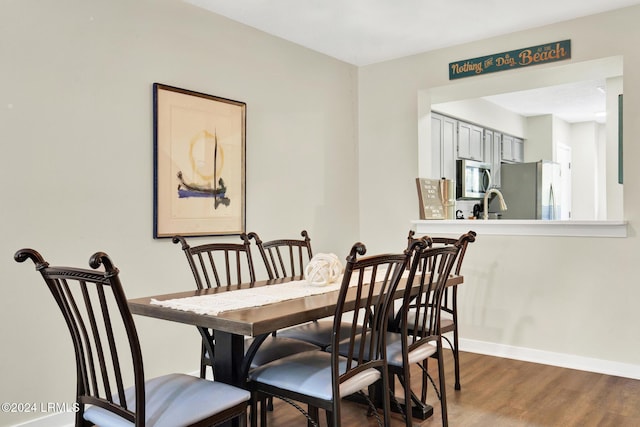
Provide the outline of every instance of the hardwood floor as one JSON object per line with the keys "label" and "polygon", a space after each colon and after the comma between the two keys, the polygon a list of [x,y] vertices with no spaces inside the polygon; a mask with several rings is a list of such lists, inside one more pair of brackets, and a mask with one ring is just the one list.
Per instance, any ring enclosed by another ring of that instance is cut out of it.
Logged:
{"label": "hardwood floor", "polygon": [[[469,353],[461,353],[461,375],[462,391],[453,390],[453,381],[448,381],[447,397],[449,421],[450,426],[506,427],[591,426],[640,427],[640,381],[587,372]],[[286,403],[276,400],[274,412],[268,414],[269,426],[306,426],[306,418]],[[377,426],[375,418],[366,416],[366,409],[355,403],[343,401],[343,427]],[[430,388],[430,402],[434,407],[434,416],[422,422],[414,420],[414,426],[429,427],[442,425],[439,403]],[[453,378],[451,353],[447,351],[446,372],[447,378]],[[403,426],[404,422],[399,414],[393,413],[391,426]],[[437,376],[434,361],[429,368]]]}

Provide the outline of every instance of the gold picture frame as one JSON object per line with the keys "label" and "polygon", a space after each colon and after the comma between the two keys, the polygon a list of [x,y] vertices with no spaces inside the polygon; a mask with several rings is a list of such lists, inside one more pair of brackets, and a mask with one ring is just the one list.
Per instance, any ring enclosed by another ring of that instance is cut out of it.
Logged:
{"label": "gold picture frame", "polygon": [[153,84],[154,119],[154,238],[172,237],[176,235],[190,236],[235,235],[245,232],[245,206],[246,186],[245,182],[246,108],[245,103],[156,83]]}

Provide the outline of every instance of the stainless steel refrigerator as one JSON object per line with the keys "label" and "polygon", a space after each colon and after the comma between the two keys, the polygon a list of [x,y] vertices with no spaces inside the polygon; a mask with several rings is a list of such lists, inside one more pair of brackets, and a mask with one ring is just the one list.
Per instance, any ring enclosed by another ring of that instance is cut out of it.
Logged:
{"label": "stainless steel refrigerator", "polygon": [[[557,220],[561,219],[561,193],[560,164],[549,161],[540,161],[531,163],[501,164],[501,185],[500,190],[509,209],[502,212],[502,219],[530,219]],[[492,204],[497,202],[493,199]]]}

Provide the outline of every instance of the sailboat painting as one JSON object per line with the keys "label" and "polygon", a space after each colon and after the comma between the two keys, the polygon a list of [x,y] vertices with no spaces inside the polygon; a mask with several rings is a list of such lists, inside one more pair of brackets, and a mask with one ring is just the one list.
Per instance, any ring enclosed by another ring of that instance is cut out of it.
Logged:
{"label": "sailboat painting", "polygon": [[235,101],[155,83],[154,88],[154,238],[172,237],[178,234],[188,236],[239,234],[245,231],[245,154],[246,104]]}
{"label": "sailboat painting", "polygon": [[[224,165],[224,152],[221,146],[218,145],[217,134],[212,135],[205,130],[190,141],[190,154],[192,169],[205,184],[191,183],[186,183],[182,171],[178,171],[177,176],[179,182],[177,190],[179,198],[198,197],[204,197],[213,198],[213,204],[215,210],[220,205],[228,207],[231,201],[226,195],[227,188],[222,177],[222,172]],[[213,156],[209,155],[209,161],[205,160],[197,163],[193,160],[194,154],[193,146],[198,143],[209,145],[213,145]]]}

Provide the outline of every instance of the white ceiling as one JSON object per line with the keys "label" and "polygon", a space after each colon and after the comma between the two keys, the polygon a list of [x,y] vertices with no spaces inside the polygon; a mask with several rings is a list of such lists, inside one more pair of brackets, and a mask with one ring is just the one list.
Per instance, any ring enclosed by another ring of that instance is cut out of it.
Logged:
{"label": "white ceiling", "polygon": [[239,22],[349,63],[360,66],[531,28],[637,4],[640,0],[408,0],[183,0],[188,3],[198,6]]}
{"label": "white ceiling", "polygon": [[[640,0],[539,0],[535,1],[515,0],[182,0],[189,3],[268,33],[357,66],[361,66],[509,33],[637,4]],[[514,94],[491,97],[495,103],[515,104],[512,110],[520,113],[544,109],[546,114],[555,112],[548,109],[554,106],[557,111],[568,110],[560,105],[563,100],[576,115],[578,108],[599,111],[603,110],[604,94],[593,93],[602,82],[592,82],[586,96],[583,83],[576,88],[549,89],[544,96],[537,92],[521,93],[519,98]],[[581,116],[569,121],[581,121],[586,120]],[[546,102],[550,91],[553,99]],[[535,102],[545,104],[536,107]],[[519,101],[525,95],[526,101]]]}
{"label": "white ceiling", "polygon": [[592,121],[605,124],[606,118],[606,85],[604,80],[593,80],[543,88],[484,97],[484,99],[494,103],[506,109],[527,117],[547,114],[551,114],[569,123]]}

